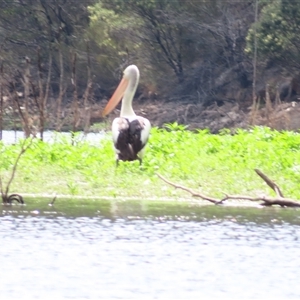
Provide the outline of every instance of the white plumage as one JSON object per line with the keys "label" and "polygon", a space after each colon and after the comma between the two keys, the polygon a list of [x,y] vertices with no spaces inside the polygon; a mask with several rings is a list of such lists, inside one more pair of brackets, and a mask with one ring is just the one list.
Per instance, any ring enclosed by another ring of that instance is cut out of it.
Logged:
{"label": "white plumage", "polygon": [[128,161],[139,160],[141,165],[151,128],[151,125],[148,119],[136,115],[132,107],[132,101],[136,91],[139,80],[139,69],[134,65],[130,65],[125,69],[123,77],[119,85],[103,111],[103,116],[109,114],[117,105],[122,100],[120,117],[115,119],[112,124],[112,132],[117,164],[119,160]]}

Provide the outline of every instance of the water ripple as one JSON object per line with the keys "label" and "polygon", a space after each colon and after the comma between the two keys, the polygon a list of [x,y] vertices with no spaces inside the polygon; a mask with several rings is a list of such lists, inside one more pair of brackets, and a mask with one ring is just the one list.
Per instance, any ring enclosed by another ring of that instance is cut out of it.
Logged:
{"label": "water ripple", "polygon": [[148,298],[161,299],[166,298],[187,299],[203,297],[208,298],[266,298],[300,298],[300,288],[297,284],[300,273],[299,244],[300,231],[299,225],[286,222],[274,223],[260,223],[242,220],[238,222],[234,216],[195,219],[187,215],[135,216],[109,218],[100,215],[94,216],[67,217],[58,215],[25,215],[4,214],[0,219],[0,237],[2,241],[0,249],[1,274],[0,293],[4,298],[75,298],[128,298],[135,299]]}

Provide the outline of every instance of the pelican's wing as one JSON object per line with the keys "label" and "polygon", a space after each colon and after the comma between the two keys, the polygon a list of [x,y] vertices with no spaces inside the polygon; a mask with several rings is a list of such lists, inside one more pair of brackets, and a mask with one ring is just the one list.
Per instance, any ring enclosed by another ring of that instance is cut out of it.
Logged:
{"label": "pelican's wing", "polygon": [[115,150],[119,160],[134,160],[142,157],[144,148],[148,140],[151,127],[150,122],[146,119],[142,117],[131,118],[130,120],[126,118],[121,117],[114,120],[112,126],[112,133]]}
{"label": "pelican's wing", "polygon": [[130,124],[128,120],[128,119],[120,117],[121,118],[118,118],[114,119],[112,126],[112,130],[114,146],[118,161],[119,160],[130,160],[128,161],[134,160],[138,158],[130,142]]}
{"label": "pelican's wing", "polygon": [[113,141],[115,145],[117,144],[119,139],[126,140],[129,138],[127,137],[128,133],[129,123],[127,119],[123,118],[119,117],[121,118],[115,118],[112,124],[112,131]]}
{"label": "pelican's wing", "polygon": [[141,132],[141,140],[144,147],[148,141],[150,133],[151,127],[150,121],[147,119],[142,117],[138,117],[139,120],[142,119],[140,122],[141,122],[143,126],[143,130]]}
{"label": "pelican's wing", "polygon": [[135,153],[141,158],[143,157],[144,152],[144,148],[147,143],[149,137],[151,126],[150,121],[145,118],[141,117],[137,117],[137,119],[133,120],[130,124],[129,134],[130,138],[130,143],[132,146]]}

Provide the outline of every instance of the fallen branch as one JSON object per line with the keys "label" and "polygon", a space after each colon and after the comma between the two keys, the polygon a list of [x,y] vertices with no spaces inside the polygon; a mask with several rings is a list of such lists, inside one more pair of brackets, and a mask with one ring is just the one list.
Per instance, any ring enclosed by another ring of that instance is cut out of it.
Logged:
{"label": "fallen branch", "polygon": [[157,176],[165,182],[173,187],[181,189],[188,192],[194,197],[198,197],[204,200],[206,200],[217,205],[222,204],[227,200],[240,200],[259,201],[263,201],[259,205],[266,206],[278,205],[282,207],[300,207],[300,202],[294,199],[288,198],[283,197],[283,194],[278,186],[264,174],[264,173],[257,169],[255,171],[276,193],[277,197],[273,197],[263,196],[254,197],[243,195],[229,195],[225,193],[225,197],[219,200],[215,198],[210,197],[201,193],[196,192],[191,189],[181,185],[172,182],[165,178],[161,175],[157,173]]}
{"label": "fallen branch", "polygon": [[259,170],[257,169],[255,169],[255,172],[266,182],[268,186],[274,190],[277,196],[284,198],[283,194],[278,186],[264,174]]}
{"label": "fallen branch", "polygon": [[10,204],[8,205],[12,204],[13,201],[16,201],[21,204],[24,204],[24,200],[22,196],[19,194],[12,194],[8,196],[5,200],[5,201],[2,202],[5,204]]}
{"label": "fallen branch", "polygon": [[19,153],[13,166],[12,172],[10,178],[7,183],[5,188],[4,189],[2,176],[0,174],[0,191],[3,203],[4,204],[12,204],[12,201],[16,201],[20,203],[20,204],[24,204],[24,201],[22,196],[18,194],[13,194],[9,195],[9,192],[10,186],[14,178],[17,168],[17,166],[21,157],[31,145],[33,141],[34,137],[32,137],[27,144],[28,139],[24,139],[24,140],[21,146],[21,150]]}
{"label": "fallen branch", "polygon": [[192,190],[188,188],[171,182],[165,178],[161,175],[157,173],[158,177],[159,177],[164,181],[169,184],[177,188],[184,190],[188,192],[194,197],[199,197],[212,203],[216,204],[220,204],[220,200],[207,196],[203,194],[197,193]]}

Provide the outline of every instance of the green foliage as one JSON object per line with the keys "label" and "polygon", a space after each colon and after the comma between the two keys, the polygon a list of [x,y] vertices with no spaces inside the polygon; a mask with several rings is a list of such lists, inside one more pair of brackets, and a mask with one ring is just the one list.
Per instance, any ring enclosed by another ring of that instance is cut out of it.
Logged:
{"label": "green foliage", "polygon": [[140,25],[142,21],[132,14],[120,13],[115,6],[114,9],[106,8],[105,5],[100,2],[95,5],[87,7],[90,14],[90,26],[92,30],[93,34],[93,39],[95,39],[100,47],[107,47],[107,49],[117,51],[115,50],[122,51],[118,54],[126,55],[125,49],[127,46],[129,50],[135,50],[133,40],[128,39],[127,33],[133,30],[137,30]]}
{"label": "green foliage", "polygon": [[[37,63],[37,49],[39,49],[43,66],[44,78],[47,78],[49,54],[49,49],[56,50],[59,46],[63,51],[64,55],[65,71],[67,75],[71,69],[67,66],[70,62],[70,54],[77,50],[82,50],[86,48],[85,44],[81,47],[84,36],[85,29],[88,25],[88,15],[86,7],[94,0],[79,1],[67,0],[48,1],[42,0],[37,1],[31,0],[27,1],[0,1],[0,41],[2,46],[0,55],[6,67],[5,74],[8,70],[14,73],[17,69],[22,75],[24,64],[24,57],[30,57],[32,64],[32,74],[35,74]],[[52,67],[52,80],[57,84],[60,72],[58,68],[58,55],[52,55],[53,63],[56,67]],[[35,80],[33,76],[30,80]]]}
{"label": "green foliage", "polygon": [[262,1],[263,8],[262,8],[259,21],[250,28],[246,40],[247,40],[246,53],[252,54],[254,50],[255,29],[256,30],[257,46],[258,55],[263,58],[267,57],[277,59],[296,59],[300,64],[299,57],[300,59],[299,52],[300,40],[299,36],[300,32],[300,1],[280,0],[266,2]]}
{"label": "green foliage", "polygon": [[108,50],[119,51],[119,55],[126,55],[125,48],[128,47],[131,49],[132,42],[128,40],[124,37],[121,40],[118,34],[132,28],[134,26],[138,26],[138,23],[135,17],[131,15],[120,15],[114,10],[107,8],[100,2],[93,6],[89,6],[88,10],[90,14],[90,24],[93,33],[93,37],[101,48],[107,48]]}
{"label": "green foliage", "polygon": [[[114,0],[110,1],[100,1],[96,4],[88,7],[91,23],[90,27],[93,37],[97,42],[101,49],[101,54],[98,61],[114,64],[115,69],[125,61],[134,58],[134,63],[143,65],[144,75],[148,70],[150,74],[157,75],[158,71],[163,71],[165,77],[166,72],[176,75],[178,79],[182,79],[183,73],[183,62],[190,59],[189,55],[183,56],[184,49],[191,49],[191,40],[187,44],[188,22],[186,22],[186,26],[178,17],[180,13],[184,14],[187,7],[184,2],[171,0]],[[107,57],[111,57],[109,61],[105,61]],[[158,83],[160,81],[155,78]]]}
{"label": "green foliage", "polygon": [[[172,100],[206,101],[207,97],[219,91],[220,81],[213,78],[223,78],[222,73],[238,64],[234,69],[240,78],[240,72],[248,74],[249,70],[244,70],[244,44],[245,32],[252,20],[253,9],[247,1],[232,1],[210,0],[201,1],[185,0],[88,0],[84,1],[64,0],[49,1],[45,0],[28,0],[26,1],[0,1],[0,55],[3,62],[5,78],[4,90],[11,91],[10,83],[14,81],[19,92],[23,91],[22,76],[25,66],[24,57],[30,58],[31,81],[34,86],[39,86],[38,75],[41,70],[43,89],[46,89],[48,73],[51,69],[51,97],[56,98],[60,89],[66,90],[65,97],[72,97],[74,87],[70,81],[72,70],[77,71],[76,86],[79,98],[85,94],[88,80],[92,80],[90,95],[94,95],[96,102],[109,96],[121,73],[128,64],[135,63],[141,70],[141,80],[138,92],[139,97],[141,90],[146,96],[148,91],[163,98],[172,96]],[[71,59],[76,52],[76,65]],[[39,70],[37,60],[40,60],[41,67]],[[63,72],[59,69],[62,62]],[[222,96],[228,96],[221,91]]]}
{"label": "green foliage", "polygon": [[[239,129],[234,135],[224,131],[221,135],[214,135],[205,130],[195,132],[187,131],[179,124],[167,124],[168,129],[153,128],[142,166],[137,162],[121,162],[117,169],[115,165],[115,155],[110,137],[106,137],[96,145],[77,139],[73,147],[70,139],[58,135],[55,143],[47,143],[36,140],[23,156],[18,165],[18,170],[12,185],[12,190],[19,193],[66,194],[89,196],[119,197],[190,197],[184,192],[165,185],[156,175],[157,172],[175,182],[201,190],[207,194],[220,197],[223,192],[253,195],[259,193],[272,194],[271,190],[254,172],[255,167],[260,169],[277,183],[282,189],[286,197],[300,198],[299,186],[300,178],[300,134],[293,132],[279,132],[263,127],[255,127],[248,131]],[[6,145],[0,144],[1,157],[5,158],[1,167],[2,175],[8,174],[16,157],[20,150],[20,145]]]}
{"label": "green foliage", "polygon": [[179,124],[176,122],[172,123],[168,123],[164,125],[166,126],[163,126],[171,131],[183,131],[187,129],[188,127],[188,125]]}

